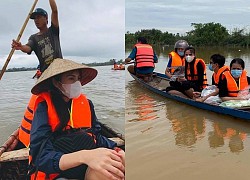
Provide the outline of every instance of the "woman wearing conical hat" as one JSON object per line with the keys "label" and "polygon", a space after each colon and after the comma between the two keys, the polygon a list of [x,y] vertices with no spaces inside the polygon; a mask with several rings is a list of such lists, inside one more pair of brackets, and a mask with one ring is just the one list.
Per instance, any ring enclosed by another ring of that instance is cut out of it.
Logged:
{"label": "woman wearing conical hat", "polygon": [[94,107],[91,101],[86,98],[81,92],[82,86],[90,82],[96,77],[97,73],[95,69],[74,62],[69,60],[61,59],[55,59],[47,69],[46,69],[30,92],[38,96],[35,105],[35,112],[31,130],[30,147],[30,165],[29,174],[31,174],[31,179],[43,179],[47,178],[52,179],[58,178],[83,179],[107,180],[114,179],[120,180],[124,179],[124,162],[125,154],[123,150],[115,148],[117,144],[100,135],[100,126],[95,115]]}

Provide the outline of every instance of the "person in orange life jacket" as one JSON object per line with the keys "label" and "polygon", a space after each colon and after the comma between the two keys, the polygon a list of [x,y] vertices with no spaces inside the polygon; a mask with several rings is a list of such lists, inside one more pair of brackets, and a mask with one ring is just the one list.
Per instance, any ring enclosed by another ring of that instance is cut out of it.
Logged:
{"label": "person in orange life jacket", "polygon": [[244,70],[245,66],[245,64],[243,60],[239,58],[236,58],[232,60],[230,64],[230,71],[225,71],[222,75],[221,80],[220,80],[218,85],[219,91],[219,97],[220,97],[222,101],[235,100],[244,100],[249,99],[249,96],[239,97],[237,97],[239,90],[243,90],[243,89],[247,88],[250,83],[250,77],[247,76],[247,72]]}
{"label": "person in orange life jacket", "polygon": [[131,65],[128,67],[128,71],[133,74],[137,75],[139,77],[143,77],[146,81],[148,78],[148,76],[152,75],[153,72],[155,67],[154,63],[156,63],[158,62],[158,58],[155,53],[151,45],[147,44],[147,40],[143,37],[140,37],[137,39],[137,43],[128,57],[128,58],[125,59],[125,63],[129,63],[130,61],[135,59],[135,65]]}
{"label": "person in orange life jacket", "polygon": [[[59,28],[58,11],[57,6],[55,0],[48,0],[52,11],[51,16],[51,25],[52,26],[48,27],[48,14],[44,9],[40,8],[36,8],[34,12],[31,14],[30,19],[33,19],[35,24],[39,31],[39,32],[34,34],[30,36],[27,44],[23,45],[21,43],[14,40],[12,42],[12,48],[15,48],[16,50],[20,50],[25,53],[30,54],[34,51],[39,61],[39,69],[41,73],[46,69],[55,58],[62,58],[62,54],[60,45],[59,34]],[[31,124],[33,117],[33,108],[34,102],[36,98],[34,94],[30,98],[29,103],[25,111],[19,131],[19,142],[15,149],[19,149],[23,147],[29,147],[29,138],[25,138],[30,135],[30,130]]]}
{"label": "person in orange life jacket", "polygon": [[119,66],[116,61],[117,60],[113,59],[114,62],[113,66],[114,64],[113,68],[115,69],[118,69],[119,67]]}
{"label": "person in orange life jacket", "polygon": [[183,40],[179,40],[175,43],[174,47],[174,51],[170,52],[169,55],[169,59],[168,64],[166,68],[165,73],[167,76],[171,78],[175,69],[174,67],[180,66],[184,66],[185,64],[185,59],[184,50],[189,46],[187,42],[188,41]]}
{"label": "person in orange life jacket", "polygon": [[[213,54],[210,58],[210,62],[208,67],[209,69],[210,70],[214,72],[212,76],[212,85],[214,85],[218,87],[219,82],[221,78],[223,72],[228,71],[229,71],[229,67],[225,65],[225,57],[219,54]],[[200,93],[201,92],[197,92],[195,95],[197,96],[197,101],[203,102],[208,98],[211,96],[215,96],[219,94],[219,88],[216,88],[215,92],[212,93],[206,96],[200,97],[199,99]]]}
{"label": "person in orange life jacket", "polygon": [[40,67],[41,72],[43,72],[55,58],[62,58],[62,54],[60,45],[59,34],[59,28],[58,11],[57,6],[55,0],[49,0],[50,6],[52,11],[51,18],[51,25],[52,26],[48,27],[48,15],[46,11],[44,9],[40,8],[36,8],[34,12],[31,14],[30,19],[33,19],[35,24],[39,31],[39,32],[34,34],[30,36],[27,44],[23,45],[21,43],[14,40],[12,42],[12,48],[15,48],[16,50],[20,50],[25,53],[30,54],[34,51],[39,61]]}
{"label": "person in orange life jacket", "polygon": [[196,58],[195,53],[195,49],[192,47],[187,47],[184,52],[185,54],[185,77],[181,77],[174,79],[170,81],[170,86],[165,89],[168,93],[176,95],[187,98],[194,98],[194,96],[193,92],[196,91],[201,92],[203,88],[207,85],[206,72],[206,66],[204,60],[200,59],[201,58]]}
{"label": "person in orange life jacket", "polygon": [[[123,150],[117,151],[112,149],[116,147],[116,144],[100,134],[100,126],[97,120],[92,102],[85,97],[81,92],[82,85],[86,84],[93,80],[97,75],[97,71],[84,65],[73,62],[74,61],[57,58],[51,64],[44,72],[30,92],[38,96],[35,103],[35,111],[31,129],[30,142],[30,147],[31,165],[34,164],[38,169],[37,179],[45,179],[45,176],[51,179],[58,177],[67,170],[85,164],[87,166],[83,172],[75,177],[69,177],[75,179],[93,179],[97,180],[114,179],[120,180],[124,179],[125,154]],[[96,146],[85,150],[80,150],[70,153],[64,153],[55,149],[53,141],[50,137],[58,138],[54,135],[66,132],[70,134],[73,132],[72,130],[76,131],[80,128],[88,128],[92,129],[86,134]],[[33,173],[30,179],[34,179],[35,173]]]}

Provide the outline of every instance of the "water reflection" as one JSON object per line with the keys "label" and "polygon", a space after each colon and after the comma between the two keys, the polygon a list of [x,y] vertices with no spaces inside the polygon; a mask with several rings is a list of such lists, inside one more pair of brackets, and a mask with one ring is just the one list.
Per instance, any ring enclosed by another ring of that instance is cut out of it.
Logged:
{"label": "water reflection", "polygon": [[246,140],[248,133],[249,135],[249,129],[247,133],[246,130],[247,129],[243,129],[240,127],[236,127],[224,126],[226,125],[218,122],[214,122],[213,125],[213,130],[208,133],[208,139],[210,147],[211,148],[216,148],[221,147],[226,145],[229,147],[230,151],[234,153],[238,153],[244,150],[244,141]]}
{"label": "water reflection", "polygon": [[167,120],[168,118],[172,127],[172,131],[174,132],[176,145],[180,146],[184,146],[191,147],[196,143],[198,139],[202,139],[204,137],[205,129],[205,122],[204,117],[197,115],[197,113],[190,113],[190,109],[188,108],[181,108],[180,109],[179,104],[173,103],[169,103],[166,108],[167,108],[166,114]]}
{"label": "water reflection", "polygon": [[174,102],[167,104],[166,118],[168,118],[170,122],[172,131],[173,131],[176,145],[182,147],[184,146],[190,148],[191,151],[195,148],[195,144],[199,141],[207,141],[203,138],[207,138],[209,145],[210,149],[215,149],[223,147],[227,150],[229,148],[230,152],[235,153],[241,153],[244,149],[244,143],[250,134],[250,127],[249,123],[241,120],[222,115],[218,115],[214,113],[202,112],[204,111],[198,109]]}
{"label": "water reflection", "polygon": [[135,88],[136,84],[134,84],[130,82],[128,86],[127,87],[128,93],[132,96],[125,100],[133,105],[129,106],[127,102],[126,105],[128,112],[132,111],[133,112],[135,116],[132,118],[128,120],[128,122],[145,121],[158,119],[157,111],[156,107],[160,105],[157,104],[157,101],[149,95],[148,94],[147,92],[142,92],[143,88],[141,87]]}

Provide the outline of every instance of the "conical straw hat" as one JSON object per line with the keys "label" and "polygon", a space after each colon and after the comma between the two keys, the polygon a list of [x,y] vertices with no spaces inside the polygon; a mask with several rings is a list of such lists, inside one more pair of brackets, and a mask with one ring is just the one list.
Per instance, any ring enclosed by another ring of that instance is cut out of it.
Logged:
{"label": "conical straw hat", "polygon": [[57,58],[58,59],[54,59],[52,63],[49,66],[42,74],[34,86],[31,90],[32,93],[36,95],[42,92],[49,90],[51,87],[51,83],[50,78],[62,73],[73,70],[77,70],[77,69],[81,70],[81,84],[84,85],[90,82],[91,81],[95,78],[97,74],[97,70],[93,68],[91,68],[85,65],[77,63],[71,60],[69,60]]}

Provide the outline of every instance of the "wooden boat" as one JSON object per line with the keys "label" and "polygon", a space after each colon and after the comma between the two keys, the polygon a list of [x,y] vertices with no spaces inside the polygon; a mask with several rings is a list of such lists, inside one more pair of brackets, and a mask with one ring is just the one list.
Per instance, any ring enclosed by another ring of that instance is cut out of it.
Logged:
{"label": "wooden boat", "polygon": [[[18,129],[12,133],[9,137],[7,141],[0,147],[0,180],[12,179],[15,180],[15,179],[22,180],[26,180],[27,171],[28,163],[28,157],[29,149],[25,148],[17,150],[11,150],[13,147],[14,140],[18,137]],[[100,122],[100,124],[102,128],[102,135],[103,135],[116,142],[120,148],[125,149],[125,143],[124,136],[121,134],[116,132],[111,128],[104,124]]]}
{"label": "wooden boat", "polygon": [[114,62],[113,68],[110,69],[114,70],[125,70],[125,65],[121,63],[119,65],[114,61]]}
{"label": "wooden boat", "polygon": [[112,70],[125,70],[125,67],[121,67],[123,68],[112,68]]}
{"label": "wooden boat", "polygon": [[246,120],[250,120],[250,107],[236,108],[231,108],[208,104],[206,103],[196,101],[191,99],[185,98],[168,93],[164,90],[169,86],[169,78],[164,74],[154,72],[152,77],[149,82],[146,82],[141,79],[130,73],[133,78],[144,87],[148,89],[153,92],[165,97],[171,99],[190,105],[198,108],[214,112],[221,114],[227,115],[241,119]]}

